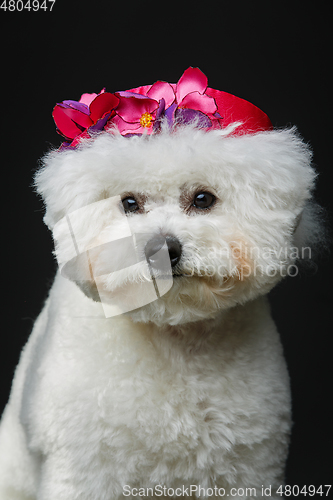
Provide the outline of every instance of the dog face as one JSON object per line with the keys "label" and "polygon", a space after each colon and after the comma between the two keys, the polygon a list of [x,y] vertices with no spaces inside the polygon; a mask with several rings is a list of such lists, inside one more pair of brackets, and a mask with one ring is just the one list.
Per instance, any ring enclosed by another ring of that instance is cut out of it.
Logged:
{"label": "dog face", "polygon": [[[105,132],[74,150],[50,153],[36,177],[37,188],[46,203],[45,221],[54,232],[57,259],[62,265],[73,262],[68,276],[79,284],[86,294],[97,300],[111,303],[117,297],[123,297],[123,310],[136,321],[177,324],[215,317],[219,311],[250,300],[269,291],[291,269],[311,228],[311,216],[300,217],[310,196],[315,175],[310,165],[310,152],[293,130],[234,136],[220,130],[207,132],[187,126],[171,133],[165,131],[153,136],[128,138]],[[150,294],[159,279],[158,295]],[[76,241],[73,254],[73,233]]]}

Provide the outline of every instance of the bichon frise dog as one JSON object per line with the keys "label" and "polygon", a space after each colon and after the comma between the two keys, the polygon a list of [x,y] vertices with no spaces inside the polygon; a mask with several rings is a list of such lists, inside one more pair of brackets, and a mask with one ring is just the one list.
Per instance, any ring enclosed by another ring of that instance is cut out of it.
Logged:
{"label": "bichon frise dog", "polygon": [[297,274],[297,260],[317,230],[316,214],[309,203],[315,178],[309,150],[293,129],[274,131],[267,116],[253,105],[234,96],[207,87],[206,77],[196,68],[189,68],[176,85],[164,82],[116,93],[84,94],[79,102],[65,101],[55,107],[53,115],[60,132],[68,139],[59,150],[50,152],[36,176],[36,187],[46,203],[45,222],[53,232],[59,270],[44,308],[25,347],[15,375],[11,397],[3,416],[0,434],[0,500],[112,500],[137,497],[186,497],[281,498],[291,422],[289,381],[279,337],[265,296],[284,276]]}

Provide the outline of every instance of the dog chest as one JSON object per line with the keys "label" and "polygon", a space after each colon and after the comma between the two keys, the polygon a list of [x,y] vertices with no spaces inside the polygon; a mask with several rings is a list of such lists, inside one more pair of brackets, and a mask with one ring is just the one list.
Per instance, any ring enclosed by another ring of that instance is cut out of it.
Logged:
{"label": "dog chest", "polygon": [[274,333],[245,334],[235,331],[223,336],[222,331],[215,346],[196,350],[185,349],[175,339],[148,335],[136,326],[133,330],[126,328],[123,317],[119,325],[115,320],[113,332],[90,332],[82,343],[78,342],[81,334],[64,345],[58,340],[39,368],[40,378],[35,392],[31,426],[36,430],[31,442],[31,447],[47,456],[55,449],[67,449],[74,458],[84,455],[90,465],[102,462],[124,481],[140,476],[159,482],[166,479],[174,467],[174,476],[190,477],[209,471],[209,476],[221,475],[227,463],[231,464],[243,446],[250,448],[262,441],[263,437],[275,433],[277,437],[286,434],[288,427],[288,385],[280,348]]}

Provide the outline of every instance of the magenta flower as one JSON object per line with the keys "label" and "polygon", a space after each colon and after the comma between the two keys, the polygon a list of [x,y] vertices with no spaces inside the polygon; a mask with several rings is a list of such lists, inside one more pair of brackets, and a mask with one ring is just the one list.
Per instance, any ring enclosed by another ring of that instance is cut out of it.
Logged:
{"label": "magenta flower", "polygon": [[155,100],[159,102],[163,98],[165,102],[165,108],[169,107],[174,103],[175,99],[174,85],[162,81],[158,81],[151,85],[147,85],[132,89],[129,91],[131,92],[145,96]]}
{"label": "magenta flower", "polygon": [[178,108],[183,109],[191,109],[200,111],[209,116],[213,117],[217,110],[217,107],[214,99],[205,94],[208,84],[208,79],[199,69],[190,67],[183,74],[177,83],[175,91]]}
{"label": "magenta flower", "polygon": [[155,120],[160,114],[159,110],[164,108],[163,102],[160,103],[154,99],[128,91],[123,92],[119,92],[116,94],[119,99],[119,104],[116,110],[116,114],[112,120],[112,123],[115,124],[122,135],[133,134],[141,134],[145,133],[149,134],[153,133]]}
{"label": "magenta flower", "polygon": [[69,141],[73,141],[69,144],[73,147],[84,137],[90,137],[89,132],[101,130],[105,127],[106,122],[114,115],[114,110],[120,100],[113,94],[107,92],[103,89],[98,95],[94,93],[90,94],[86,93],[81,96],[80,101],[67,100],[56,105],[53,111],[53,117],[57,127],[57,131]]}
{"label": "magenta flower", "polygon": [[171,106],[175,100],[174,90],[170,84],[166,82],[159,81],[151,85],[136,88],[129,91],[115,93],[120,100],[119,104],[116,110],[116,115],[112,121],[117,127],[122,135],[133,134],[140,134],[144,133],[149,134],[156,132],[159,127],[160,119],[164,115],[165,109]]}
{"label": "magenta flower", "polygon": [[215,99],[206,94],[208,83],[207,77],[203,74],[199,68],[195,68],[189,67],[183,74],[175,86],[175,91],[177,107],[170,111],[171,121],[175,119],[183,123],[188,123],[194,120],[202,127],[208,128],[220,126],[218,121],[221,117],[216,104]]}

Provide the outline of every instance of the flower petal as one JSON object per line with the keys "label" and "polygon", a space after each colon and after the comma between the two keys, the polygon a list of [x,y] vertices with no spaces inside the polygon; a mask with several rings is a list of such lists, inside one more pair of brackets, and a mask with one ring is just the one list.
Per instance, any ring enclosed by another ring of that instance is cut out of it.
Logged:
{"label": "flower petal", "polygon": [[168,124],[170,128],[173,126],[175,119],[175,112],[177,107],[177,103],[173,103],[167,110],[166,108],[164,115],[167,120]]}
{"label": "flower petal", "polygon": [[79,102],[82,103],[86,104],[88,107],[92,101],[97,97],[97,95],[103,94],[106,91],[103,88],[99,94],[93,93],[86,93],[82,94]]}
{"label": "flower petal", "polygon": [[101,118],[97,120],[95,124],[90,127],[89,127],[88,131],[91,132],[97,132],[102,130],[106,127],[105,126],[110,118],[115,115],[115,114],[114,110],[112,110],[107,113]]}
{"label": "flower petal", "polygon": [[161,118],[163,118],[165,110],[165,101],[163,97],[159,102],[159,106],[156,112],[155,121],[154,120],[153,128],[154,132],[157,132],[160,128],[161,122]]}
{"label": "flower petal", "polygon": [[110,123],[115,124],[121,135],[143,133],[139,131],[142,129],[142,128],[139,122],[133,123],[129,123],[122,119],[120,116],[116,115],[112,120]]}
{"label": "flower petal", "polygon": [[208,80],[206,76],[201,71],[199,68],[190,67],[185,71],[179,80],[177,84],[176,91],[176,96],[178,104],[179,105],[186,95],[192,92],[198,92],[202,94],[204,93],[206,89],[208,84]]}
{"label": "flower petal", "polygon": [[[129,97],[120,96],[120,101],[118,106],[115,112],[128,123],[135,123],[140,121],[141,116],[145,113],[153,114],[157,110],[159,106],[158,102],[152,99],[142,96],[139,98],[131,96]],[[117,96],[124,93],[117,93]]]}
{"label": "flower petal", "polygon": [[148,92],[152,85],[146,85],[131,89],[127,92],[130,92],[138,94],[145,96],[147,96],[147,92]]}
{"label": "flower petal", "polygon": [[200,111],[206,114],[213,114],[217,111],[217,107],[215,102],[213,98],[208,96],[204,94],[200,94],[199,92],[192,92],[187,94],[181,102],[179,107],[183,108],[192,109]]}
{"label": "flower petal", "polygon": [[96,96],[96,97],[91,103],[89,108],[90,110],[90,116],[91,120],[95,123],[101,118],[102,118],[104,114],[109,112],[117,106],[119,102],[119,98],[113,94],[108,92],[106,92]]}
{"label": "flower petal", "polygon": [[126,97],[124,98],[134,97],[138,99],[147,99],[147,96],[142,94],[137,93],[130,91],[119,91],[114,94],[118,97]]}
{"label": "flower petal", "polygon": [[80,111],[85,114],[89,115],[89,108],[86,104],[82,103],[72,100],[66,100],[61,103],[61,105],[64,107],[68,107],[79,110]]}
{"label": "flower petal", "polygon": [[60,104],[57,104],[54,109],[52,115],[59,131],[63,135],[67,138],[72,139],[83,132],[86,129],[93,124],[89,116],[85,114],[78,110],[74,109],[70,107],[65,107]]}
{"label": "flower petal", "polygon": [[168,107],[173,103],[175,99],[175,95],[173,90],[170,84],[166,82],[160,81],[156,81],[151,87],[147,93],[147,96],[158,101],[162,99],[162,97],[165,101],[165,106]]}

